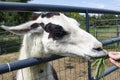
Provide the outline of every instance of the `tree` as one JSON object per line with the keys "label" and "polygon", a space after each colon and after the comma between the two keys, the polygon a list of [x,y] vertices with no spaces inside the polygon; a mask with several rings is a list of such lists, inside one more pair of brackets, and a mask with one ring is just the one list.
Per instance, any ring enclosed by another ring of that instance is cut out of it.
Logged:
{"label": "tree", "polygon": [[[0,11],[0,15],[1,19],[0,17],[0,23],[4,23],[6,25],[13,26],[11,25],[16,25],[20,24],[29,20],[29,16],[31,15],[31,12],[12,12],[4,11]],[[23,2],[25,3],[31,0],[0,0],[0,1],[11,2]]]}
{"label": "tree", "polygon": [[78,22],[86,20],[84,18],[84,16],[80,15],[80,13],[71,12],[70,14],[70,18],[71,17],[77,20]]}
{"label": "tree", "polygon": [[95,15],[91,15],[90,18],[90,26],[96,25],[95,24],[96,19],[97,21],[97,16]]}

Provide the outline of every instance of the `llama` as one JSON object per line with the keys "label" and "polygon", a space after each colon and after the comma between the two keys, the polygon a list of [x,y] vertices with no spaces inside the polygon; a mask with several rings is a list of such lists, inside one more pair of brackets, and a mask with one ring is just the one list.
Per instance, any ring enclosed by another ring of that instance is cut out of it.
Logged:
{"label": "llama", "polygon": [[[75,20],[69,17],[68,17],[61,13],[55,12],[54,13],[50,12],[51,13],[44,13],[39,16],[36,20],[32,20],[23,24],[16,26],[9,27],[7,26],[0,26],[4,29],[18,35],[24,35],[23,42],[21,47],[19,60],[20,60],[32,57],[39,58],[43,58],[48,56],[52,54],[55,54],[65,56],[73,56],[71,57],[81,56],[86,58],[97,57],[105,56],[107,52],[102,48],[102,44],[95,38],[90,34],[80,28],[79,27],[80,24]],[[48,63],[44,63],[42,64],[41,64],[29,67],[18,71],[17,76],[17,80],[58,80],[56,76],[57,75],[54,75],[55,72],[51,65]],[[22,77],[23,76],[25,77]]]}

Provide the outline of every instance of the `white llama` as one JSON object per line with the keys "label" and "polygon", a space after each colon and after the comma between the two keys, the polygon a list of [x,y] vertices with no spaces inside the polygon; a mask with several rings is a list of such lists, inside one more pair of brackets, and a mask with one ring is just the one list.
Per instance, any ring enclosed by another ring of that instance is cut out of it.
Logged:
{"label": "white llama", "polygon": [[[24,59],[32,57],[38,58],[42,58],[54,53],[55,54],[65,56],[80,56],[88,58],[93,57],[98,57],[106,55],[107,52],[102,48],[102,44],[95,38],[90,34],[79,28],[79,23],[75,20],[64,15],[65,14],[59,13],[54,13],[50,12],[52,13],[45,13],[40,15],[36,20],[30,21],[26,23],[16,26],[9,27],[5,26],[0,26],[4,29],[13,33],[20,35],[24,35],[23,42],[21,48],[19,60]],[[51,65],[48,63],[43,63],[45,64],[41,64],[29,67],[18,71],[17,76],[17,80],[57,80],[56,74],[55,76]]]}

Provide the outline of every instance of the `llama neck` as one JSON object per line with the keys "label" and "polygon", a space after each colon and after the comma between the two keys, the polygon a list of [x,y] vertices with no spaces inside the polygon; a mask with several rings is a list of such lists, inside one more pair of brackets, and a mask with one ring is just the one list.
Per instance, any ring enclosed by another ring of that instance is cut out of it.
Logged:
{"label": "llama neck", "polygon": [[17,80],[29,80],[27,79],[32,80],[58,80],[57,75],[54,74],[56,74],[52,67],[49,63],[45,63],[43,64],[37,65],[26,68],[18,71],[17,76]]}
{"label": "llama neck", "polygon": [[[18,71],[18,73],[17,80],[28,80],[29,77],[29,80],[56,80],[58,79],[54,79],[53,70],[52,66],[48,63],[45,63],[41,64],[29,67]],[[34,57],[39,58],[44,56],[44,50],[41,39],[41,35],[40,34],[37,34],[33,35],[25,35],[23,39],[23,42],[19,59],[22,60],[22,59],[26,59],[32,57]]]}
{"label": "llama neck", "polygon": [[20,53],[20,60],[21,58],[24,59],[32,57],[39,58],[44,56],[44,51],[42,43],[41,39],[42,41],[41,37],[42,35],[36,33],[34,36],[34,34],[32,35],[26,35],[24,36],[23,41],[22,47]]}
{"label": "llama neck", "polygon": [[32,80],[56,80],[58,79],[54,76],[53,72],[54,74],[52,66],[48,63],[44,63],[44,64],[37,65],[32,67],[30,67],[32,78]]}

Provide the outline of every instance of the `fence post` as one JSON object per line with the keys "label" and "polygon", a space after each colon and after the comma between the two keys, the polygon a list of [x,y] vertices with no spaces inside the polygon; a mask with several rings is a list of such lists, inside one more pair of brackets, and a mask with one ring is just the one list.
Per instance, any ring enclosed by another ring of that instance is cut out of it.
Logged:
{"label": "fence post", "polygon": [[[89,14],[87,9],[85,14],[86,16],[85,22],[86,24],[86,30],[89,34],[90,31],[89,30]],[[88,80],[93,80],[91,76],[91,62],[92,61],[88,60]]]}
{"label": "fence post", "polygon": [[[119,25],[118,18],[116,18],[116,37],[119,37]],[[119,42],[117,42],[117,46],[119,46]]]}
{"label": "fence post", "polygon": [[87,10],[86,9],[86,14],[85,12],[86,16],[85,22],[86,26],[86,31],[89,32],[89,14]]}

